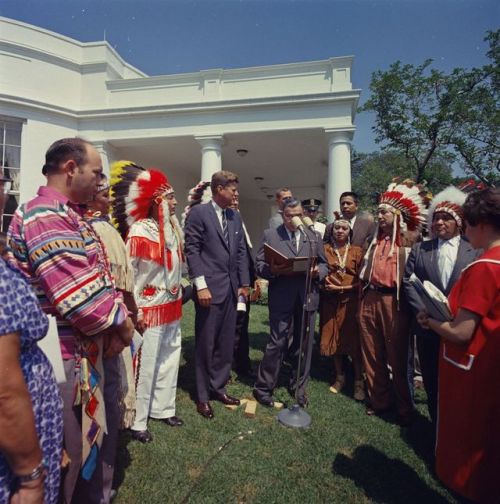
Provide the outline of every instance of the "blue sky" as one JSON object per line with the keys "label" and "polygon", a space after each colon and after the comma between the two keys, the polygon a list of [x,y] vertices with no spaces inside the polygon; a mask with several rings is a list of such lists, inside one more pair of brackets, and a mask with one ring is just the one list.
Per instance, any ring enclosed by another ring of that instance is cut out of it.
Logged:
{"label": "blue sky", "polygon": [[[82,41],[92,41],[106,39],[130,63],[150,75],[189,72],[213,68],[232,68],[324,59],[333,56],[354,55],[353,86],[362,89],[362,102],[368,98],[370,77],[373,71],[386,68],[396,60],[417,64],[428,58],[434,59],[436,69],[449,70],[457,66],[466,67],[479,66],[485,62],[486,45],[483,41],[486,31],[496,29],[500,21],[500,1],[485,0],[180,0],[0,0],[0,15],[40,26]],[[357,150],[367,152],[377,149],[371,129],[372,118],[367,114],[359,114],[356,120],[357,130],[354,143]]]}

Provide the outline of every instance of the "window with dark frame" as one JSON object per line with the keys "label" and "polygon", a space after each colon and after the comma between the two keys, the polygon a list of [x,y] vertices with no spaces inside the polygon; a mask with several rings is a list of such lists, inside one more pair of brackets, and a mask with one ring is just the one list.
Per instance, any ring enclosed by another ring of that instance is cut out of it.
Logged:
{"label": "window with dark frame", "polygon": [[13,215],[19,204],[20,193],[21,145],[22,122],[12,120],[0,119],[0,174],[12,180],[12,185],[5,207],[2,221],[0,224],[0,230],[6,233],[12,219]]}

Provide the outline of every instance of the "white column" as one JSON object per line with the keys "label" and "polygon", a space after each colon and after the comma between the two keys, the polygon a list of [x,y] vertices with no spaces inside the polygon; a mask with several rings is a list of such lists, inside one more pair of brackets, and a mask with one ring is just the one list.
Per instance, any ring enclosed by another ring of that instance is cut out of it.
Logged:
{"label": "white column", "polygon": [[326,201],[325,210],[328,220],[331,221],[333,217],[333,211],[339,210],[339,197],[343,192],[351,190],[351,149],[352,131],[339,131],[325,130],[328,140],[328,172],[326,190]]}
{"label": "white column", "polygon": [[202,145],[201,176],[201,181],[210,181],[213,173],[222,170],[222,157],[221,153],[223,140],[222,134],[217,136],[196,136],[195,139]]}
{"label": "white column", "polygon": [[116,151],[108,142],[104,141],[105,142],[92,142],[92,143],[101,156],[103,170],[104,174],[109,177],[110,166],[116,159]]}

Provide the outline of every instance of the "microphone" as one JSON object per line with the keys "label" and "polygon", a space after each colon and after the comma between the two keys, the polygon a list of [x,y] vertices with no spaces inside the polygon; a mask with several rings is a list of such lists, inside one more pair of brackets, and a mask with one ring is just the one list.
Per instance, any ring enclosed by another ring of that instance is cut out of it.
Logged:
{"label": "microphone", "polygon": [[310,217],[306,216],[302,218],[302,220],[303,224],[310,230],[314,232],[315,231],[314,224],[314,223]]}
{"label": "microphone", "polygon": [[304,230],[304,225],[300,217],[296,216],[294,216],[291,220],[292,225],[297,229],[303,232]]}

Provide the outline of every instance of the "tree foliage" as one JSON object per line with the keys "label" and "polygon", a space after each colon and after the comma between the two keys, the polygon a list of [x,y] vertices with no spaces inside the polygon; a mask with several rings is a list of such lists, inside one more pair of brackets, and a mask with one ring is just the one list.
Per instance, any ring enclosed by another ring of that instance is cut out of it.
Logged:
{"label": "tree foliage", "polygon": [[360,110],[375,112],[375,124],[373,128],[377,143],[382,143],[384,149],[391,149],[403,154],[410,164],[413,176],[419,183],[423,181],[429,168],[436,160],[449,163],[456,159],[460,161],[465,171],[479,177],[483,182],[494,184],[500,177],[500,148],[499,144],[500,122],[499,110],[500,56],[500,30],[488,33],[486,39],[490,47],[487,53],[490,62],[482,67],[469,70],[457,68],[448,74],[430,67],[433,61],[429,59],[419,66],[394,62],[387,71],[378,71],[373,74],[370,86],[371,96]]}
{"label": "tree foliage", "polygon": [[[392,149],[379,152],[375,152],[367,154],[353,151],[352,162],[352,189],[360,196],[362,208],[371,210],[376,207],[379,194],[385,191],[394,177],[400,177],[401,179],[414,178],[415,170],[413,163],[397,150]],[[446,159],[435,157],[426,165],[421,182],[425,182],[426,187],[434,194],[454,182],[452,167]]]}

